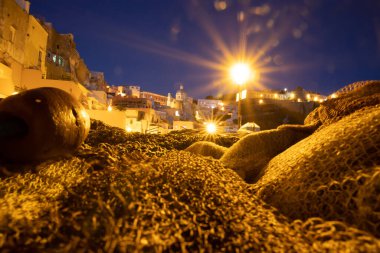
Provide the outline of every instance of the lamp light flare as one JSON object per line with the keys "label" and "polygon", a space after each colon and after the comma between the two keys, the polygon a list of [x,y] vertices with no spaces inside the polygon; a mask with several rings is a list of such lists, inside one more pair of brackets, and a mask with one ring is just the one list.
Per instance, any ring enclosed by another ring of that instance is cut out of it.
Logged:
{"label": "lamp light flare", "polygon": [[110,104],[107,109],[110,113],[112,110],[112,106]]}
{"label": "lamp light flare", "polygon": [[251,77],[252,74],[250,68],[248,64],[244,63],[238,63],[234,65],[233,65],[231,69],[230,70],[230,75],[234,83],[241,85],[245,84]]}
{"label": "lamp light flare", "polygon": [[217,130],[216,124],[211,122],[210,122],[206,124],[206,129],[207,133],[211,134],[215,134]]}

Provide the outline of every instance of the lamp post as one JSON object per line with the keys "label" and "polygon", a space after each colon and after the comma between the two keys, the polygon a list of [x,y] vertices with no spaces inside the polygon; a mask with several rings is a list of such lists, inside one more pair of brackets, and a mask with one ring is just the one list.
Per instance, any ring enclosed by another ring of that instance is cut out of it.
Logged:
{"label": "lamp post", "polygon": [[233,65],[230,70],[230,74],[231,78],[234,83],[234,84],[238,85],[238,93],[237,97],[238,103],[238,126],[240,129],[242,121],[241,108],[242,93],[243,87],[251,77],[251,70],[248,64],[240,62]]}

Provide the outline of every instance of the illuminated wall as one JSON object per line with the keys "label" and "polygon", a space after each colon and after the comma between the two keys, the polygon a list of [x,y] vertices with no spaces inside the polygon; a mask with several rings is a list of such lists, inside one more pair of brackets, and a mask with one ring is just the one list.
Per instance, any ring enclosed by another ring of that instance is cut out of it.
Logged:
{"label": "illuminated wall", "polygon": [[14,86],[12,80],[12,69],[9,67],[1,63],[0,64],[0,98],[3,98],[7,96],[12,94],[14,91]]}
{"label": "illuminated wall", "polygon": [[[28,16],[27,11],[23,9],[13,0],[1,0],[0,5],[0,61],[4,66],[1,67],[2,73],[0,73],[0,93],[4,95],[10,95],[14,91],[16,86],[20,86],[20,80],[22,68],[24,61],[25,38],[27,33],[28,21]],[[11,72],[6,68],[6,67],[10,68]]]}
{"label": "illuminated wall", "polygon": [[40,24],[33,16],[29,15],[29,20],[27,34],[25,44],[25,49],[24,68],[40,69],[42,76],[46,77],[46,65],[45,63],[48,34],[44,28]]}
{"label": "illuminated wall", "polygon": [[31,89],[41,87],[53,87],[61,89],[69,93],[76,99],[82,102],[83,97],[87,97],[88,91],[85,87],[80,84],[73,81],[59,80],[42,79],[39,70],[27,69],[22,70],[22,80],[21,82],[23,87],[27,89]]}

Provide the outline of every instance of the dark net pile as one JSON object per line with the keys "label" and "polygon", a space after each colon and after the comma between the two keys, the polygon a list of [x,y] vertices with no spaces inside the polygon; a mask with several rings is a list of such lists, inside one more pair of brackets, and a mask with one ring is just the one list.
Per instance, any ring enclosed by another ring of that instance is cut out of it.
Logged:
{"label": "dark net pile", "polygon": [[321,104],[318,108],[313,111],[306,117],[305,121],[305,125],[317,125],[321,129],[360,109],[365,107],[372,106],[380,104],[380,81],[361,81],[346,86],[334,94],[338,97],[337,98],[328,100]]}
{"label": "dark net pile", "polygon": [[223,156],[223,155],[228,149],[228,148],[221,146],[209,141],[199,141],[195,143],[194,143],[187,148],[185,150],[192,153],[201,155],[206,156],[212,157],[216,159],[218,159]]}
{"label": "dark net pile", "polygon": [[255,186],[258,192],[258,196],[264,199],[268,203],[278,208],[281,212],[294,219],[305,219],[316,216],[329,220],[338,220],[346,222],[380,237],[380,125],[380,105],[364,108],[320,130],[286,150],[271,160],[265,169],[262,176]]}
{"label": "dark net pile", "polygon": [[[74,157],[42,163],[36,166],[2,166],[0,194],[0,247],[2,252],[26,251],[31,252],[176,252],[363,252],[378,252],[380,248],[379,240],[372,235],[341,222],[327,222],[317,217],[303,221],[289,219],[254,195],[252,186],[246,183],[233,171],[223,167],[218,160],[203,157],[175,149],[185,147],[198,138],[198,134],[179,132],[164,136],[154,135],[127,134],[123,131],[109,127],[99,122],[93,122],[93,128],[87,141]],[[214,139],[228,143],[235,141],[224,137]]]}
{"label": "dark net pile", "polygon": [[201,133],[192,131],[173,132],[166,135],[127,134],[124,130],[110,127],[98,121],[93,121],[88,139],[72,157],[51,160],[37,165],[17,165],[1,164],[0,169],[0,252],[380,252],[379,228],[380,154],[380,107],[364,101],[364,107],[347,100],[349,107],[321,109],[310,117],[310,125],[323,125],[317,132],[287,149],[271,160],[256,184],[250,185],[243,181],[236,172],[223,166],[219,160],[182,151],[197,141],[210,141],[227,148],[239,140],[233,137],[219,136],[211,137]]}
{"label": "dark net pile", "polygon": [[276,207],[284,214],[293,219],[305,219],[316,216],[329,220],[340,220],[371,233],[380,238],[380,96],[380,81],[366,81],[351,84],[337,92],[337,98],[327,101],[306,117],[305,124],[320,126],[318,130],[312,135],[294,145],[271,160],[261,174],[261,178],[255,186],[259,197],[263,198],[266,202]]}

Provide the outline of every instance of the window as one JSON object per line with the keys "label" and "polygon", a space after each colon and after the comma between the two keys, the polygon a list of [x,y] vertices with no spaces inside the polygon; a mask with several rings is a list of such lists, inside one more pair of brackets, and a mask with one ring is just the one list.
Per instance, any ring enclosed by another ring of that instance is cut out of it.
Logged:
{"label": "window", "polygon": [[13,26],[10,26],[10,40],[13,44],[15,40],[16,30]]}
{"label": "window", "polygon": [[246,99],[247,95],[247,90],[243,90],[241,95],[241,99]]}
{"label": "window", "polygon": [[38,66],[41,67],[42,59],[42,52],[43,51],[39,50],[38,59]]}

